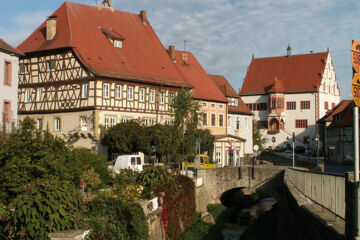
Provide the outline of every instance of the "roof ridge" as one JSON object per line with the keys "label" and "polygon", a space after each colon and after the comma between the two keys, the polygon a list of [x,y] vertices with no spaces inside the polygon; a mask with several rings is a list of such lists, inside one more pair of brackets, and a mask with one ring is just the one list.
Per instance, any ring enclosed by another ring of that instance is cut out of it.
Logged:
{"label": "roof ridge", "polygon": [[[291,59],[293,57],[308,55],[315,55],[324,54],[328,54],[330,53],[326,51],[324,52],[318,52],[308,53],[296,54],[292,54],[290,58]],[[282,55],[278,56],[274,56],[266,57],[252,58],[252,60],[261,59],[279,58],[285,58],[283,57],[287,58],[287,56],[285,55]]]}

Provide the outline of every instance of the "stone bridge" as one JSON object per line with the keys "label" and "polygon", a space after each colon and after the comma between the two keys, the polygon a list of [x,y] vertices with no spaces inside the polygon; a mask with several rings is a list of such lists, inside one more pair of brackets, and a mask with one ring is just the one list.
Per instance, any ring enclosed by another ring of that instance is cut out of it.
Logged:
{"label": "stone bridge", "polygon": [[208,204],[220,203],[220,199],[223,193],[231,189],[241,187],[252,188],[256,188],[265,183],[288,167],[272,166],[262,166],[256,165],[252,166],[231,167],[208,169],[199,169],[198,172],[196,182],[196,211],[201,212],[206,211]]}

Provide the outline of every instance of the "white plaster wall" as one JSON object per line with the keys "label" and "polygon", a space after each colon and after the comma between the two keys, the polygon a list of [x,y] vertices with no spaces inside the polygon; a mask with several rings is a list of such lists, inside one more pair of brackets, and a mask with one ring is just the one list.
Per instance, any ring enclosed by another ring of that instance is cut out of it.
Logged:
{"label": "white plaster wall", "polygon": [[[248,115],[234,114],[228,114],[228,134],[234,135],[246,139],[246,141],[244,145],[245,150],[244,151],[245,154],[252,154],[253,152],[253,147],[252,128],[252,124],[253,126],[252,119],[253,117]],[[239,120],[240,125],[238,130],[237,127],[237,120]]]}
{"label": "white plaster wall", "polygon": [[[1,52],[0,53],[0,111],[1,115],[0,120],[0,126],[2,126],[2,122],[3,118],[2,116],[4,103],[4,99],[11,102],[11,122],[12,120],[16,126],[17,122],[17,99],[18,81],[19,61],[17,56],[12,56],[8,54]],[[4,64],[5,60],[10,61],[11,61],[11,66],[12,70],[11,77],[12,78],[11,82],[11,86],[5,85],[4,84]]]}
{"label": "white plaster wall", "polygon": [[[244,104],[251,103],[267,103],[267,107],[269,110],[269,96],[267,95],[255,95],[253,96],[241,96],[242,100],[246,103]],[[254,118],[258,121],[267,121],[267,117],[269,112],[268,110],[263,110],[261,111],[252,111],[254,114]]]}

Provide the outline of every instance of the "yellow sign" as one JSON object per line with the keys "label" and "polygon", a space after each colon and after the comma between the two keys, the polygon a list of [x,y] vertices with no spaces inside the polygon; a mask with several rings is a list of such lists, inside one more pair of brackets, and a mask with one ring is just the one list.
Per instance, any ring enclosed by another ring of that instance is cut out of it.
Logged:
{"label": "yellow sign", "polygon": [[355,74],[352,82],[352,91],[353,99],[355,104],[360,107],[360,76],[359,74]]}
{"label": "yellow sign", "polygon": [[354,40],[352,44],[351,54],[352,60],[352,64],[355,71],[358,72],[360,71],[360,41],[358,40]]}

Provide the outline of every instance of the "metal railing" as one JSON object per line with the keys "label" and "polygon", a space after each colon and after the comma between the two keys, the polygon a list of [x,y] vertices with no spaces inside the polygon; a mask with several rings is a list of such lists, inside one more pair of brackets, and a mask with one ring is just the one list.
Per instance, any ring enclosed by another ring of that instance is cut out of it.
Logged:
{"label": "metal railing", "polygon": [[325,208],[339,217],[345,220],[345,177],[341,175],[325,173],[313,172],[309,172],[304,170],[294,169],[290,169],[286,170],[290,173],[288,175],[290,180],[299,191],[304,195],[313,201]]}

